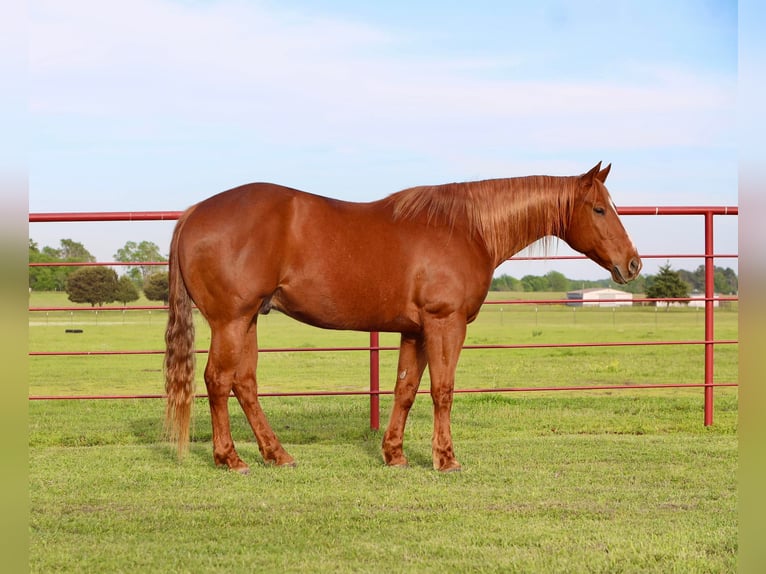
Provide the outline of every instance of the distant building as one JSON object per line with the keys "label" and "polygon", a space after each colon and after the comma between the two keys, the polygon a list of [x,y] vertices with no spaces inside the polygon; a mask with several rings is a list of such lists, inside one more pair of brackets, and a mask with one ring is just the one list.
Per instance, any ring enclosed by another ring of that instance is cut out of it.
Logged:
{"label": "distant building", "polygon": [[[704,308],[706,301],[703,299],[693,300],[688,302],[688,307],[695,307]],[[706,294],[702,293],[694,293],[689,296],[693,297],[697,297],[704,298]],[[714,299],[713,304],[714,307],[719,307],[719,301]],[[722,295],[714,293],[714,297],[718,298]]]}
{"label": "distant building", "polygon": [[567,292],[567,306],[599,306],[603,307],[630,306],[632,305],[633,294],[620,290],[609,288],[590,288]]}

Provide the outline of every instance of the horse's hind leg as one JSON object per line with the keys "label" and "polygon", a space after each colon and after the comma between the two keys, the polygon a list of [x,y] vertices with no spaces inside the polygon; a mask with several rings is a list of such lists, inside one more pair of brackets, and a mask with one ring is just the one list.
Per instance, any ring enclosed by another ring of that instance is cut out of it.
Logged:
{"label": "horse's hind leg", "polygon": [[258,351],[256,325],[256,316],[250,324],[246,336],[243,355],[234,384],[234,393],[247,417],[257,440],[264,462],[281,466],[295,466],[295,461],[284,449],[269,424],[258,400],[256,371],[258,358]]}
{"label": "horse's hind leg", "polygon": [[292,457],[284,450],[268,423],[258,401],[256,379],[257,354],[256,323],[245,318],[222,325],[211,325],[212,335],[210,354],[205,372],[205,379],[208,391],[212,422],[214,459],[216,465],[225,465],[244,474],[249,471],[247,464],[242,461],[235,450],[230,428],[228,401],[232,389],[246,415],[258,442],[260,450],[266,462],[282,465],[294,464]]}
{"label": "horse's hind leg", "polygon": [[208,393],[208,398],[211,414],[214,462],[218,465],[224,465],[245,474],[249,471],[248,465],[240,458],[235,449],[231,433],[228,406],[229,398],[243,354],[247,326],[238,321],[221,325],[211,324],[212,337],[210,351],[204,377]]}
{"label": "horse's hind leg", "polygon": [[384,435],[382,446],[384,461],[391,466],[407,466],[407,461],[403,453],[403,438],[407,417],[416,395],[426,364],[426,358],[422,338],[409,337],[403,334],[401,340],[396,382],[394,396],[394,401],[388,426]]}

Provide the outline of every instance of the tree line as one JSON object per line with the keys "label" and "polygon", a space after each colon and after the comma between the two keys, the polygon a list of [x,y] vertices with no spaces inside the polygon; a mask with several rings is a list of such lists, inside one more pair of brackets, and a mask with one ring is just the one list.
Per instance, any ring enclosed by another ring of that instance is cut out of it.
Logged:
{"label": "tree line", "polygon": [[[29,291],[65,291],[70,301],[78,303],[89,303],[93,306],[116,302],[127,303],[137,300],[142,292],[150,300],[168,302],[168,272],[161,266],[140,264],[144,262],[166,262],[167,258],[153,242],[145,241],[138,242],[129,241],[113,255],[114,261],[137,264],[124,266],[124,273],[120,277],[112,267],[95,265],[83,266],[35,266],[29,268]],[[81,243],[68,239],[62,239],[58,248],[48,246],[40,247],[30,237],[29,244],[29,263],[95,263],[96,259]]]}
{"label": "tree line", "polygon": [[[129,241],[113,255],[115,261],[136,264],[125,266],[121,277],[109,266],[87,266],[29,267],[29,289],[35,291],[66,291],[71,302],[88,303],[94,306],[114,302],[128,303],[139,299],[141,290],[149,300],[168,302],[168,273],[162,266],[140,264],[144,262],[167,262],[166,258],[155,243]],[[617,285],[609,279],[597,280],[572,280],[557,271],[551,271],[542,276],[526,275],[520,279],[504,274],[492,279],[490,291],[542,292],[546,291],[559,292],[591,288],[616,288],[635,294],[644,294],[650,298],[684,298],[693,293],[704,292],[705,269],[703,264],[693,271],[675,270],[668,263],[661,267],[656,275],[642,275],[627,285]],[[29,261],[40,263],[93,263],[97,260],[82,244],[70,239],[61,239],[58,249],[47,246],[40,248],[34,240],[29,239]],[[731,268],[714,267],[714,289],[717,294],[729,295],[738,293],[738,277]]]}
{"label": "tree line", "polygon": [[[644,294],[648,297],[688,297],[690,293],[702,293],[705,288],[705,268],[702,264],[693,271],[672,269],[668,262],[654,275],[641,275],[633,281],[625,285],[618,285],[610,279],[594,280],[572,280],[557,271],[551,271],[542,276],[528,275],[518,279],[506,274],[493,278],[490,289],[496,291],[539,292],[563,292],[580,289],[597,288],[614,288],[635,294]],[[723,295],[733,295],[738,293],[738,275],[730,268],[714,267],[714,292]]]}

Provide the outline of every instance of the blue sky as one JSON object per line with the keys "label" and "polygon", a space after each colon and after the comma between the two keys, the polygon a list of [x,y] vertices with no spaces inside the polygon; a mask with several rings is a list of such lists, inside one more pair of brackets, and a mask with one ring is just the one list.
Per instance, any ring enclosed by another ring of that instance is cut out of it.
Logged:
{"label": "blue sky", "polygon": [[[617,205],[737,205],[737,3],[716,1],[366,2],[135,0],[125,3],[82,0],[32,1],[29,7],[29,211],[178,210],[225,189],[253,181],[270,181],[341,199],[365,202],[413,185],[544,173],[566,175],[584,172],[600,160],[614,165],[607,184]],[[30,224],[30,236],[43,245],[56,245],[62,236],[80,241],[101,260],[108,260],[128,240],[152,239],[166,252],[172,224]],[[703,247],[701,218],[631,218],[624,221],[641,253],[700,253]],[[500,271],[517,276],[557,269],[574,278],[601,278],[609,275],[591,262],[502,265]],[[717,217],[716,250],[737,252],[737,217]],[[693,269],[702,261],[674,261],[672,266]],[[646,260],[645,272],[653,273],[664,260]],[[725,259],[717,264],[736,267],[736,261]],[[557,253],[570,253],[563,243]]]}

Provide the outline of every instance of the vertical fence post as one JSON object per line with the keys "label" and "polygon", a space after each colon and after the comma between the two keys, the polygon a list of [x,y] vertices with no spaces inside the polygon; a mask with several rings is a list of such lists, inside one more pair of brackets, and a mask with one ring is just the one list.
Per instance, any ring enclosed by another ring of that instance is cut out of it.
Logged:
{"label": "vertical fence post", "polygon": [[379,411],[379,332],[370,332],[370,428],[373,430],[379,430],[379,420],[380,416]]}
{"label": "vertical fence post", "polygon": [[709,426],[713,424],[713,399],[714,351],[714,279],[713,234],[713,211],[707,211],[704,216],[705,220],[705,325],[704,390],[704,425]]}

